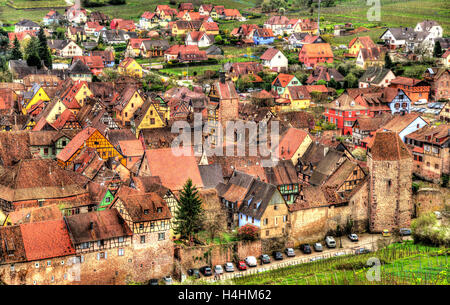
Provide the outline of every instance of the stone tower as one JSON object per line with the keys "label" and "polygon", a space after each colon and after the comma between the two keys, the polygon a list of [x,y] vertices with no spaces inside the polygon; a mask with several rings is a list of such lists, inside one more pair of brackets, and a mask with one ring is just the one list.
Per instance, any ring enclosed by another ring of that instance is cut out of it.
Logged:
{"label": "stone tower", "polygon": [[410,152],[397,133],[391,132],[376,132],[371,146],[368,150],[368,165],[370,173],[369,188],[369,223],[370,231],[375,232],[380,232],[384,229],[391,230],[395,228],[409,227],[413,208],[412,197],[412,173],[413,159]]}

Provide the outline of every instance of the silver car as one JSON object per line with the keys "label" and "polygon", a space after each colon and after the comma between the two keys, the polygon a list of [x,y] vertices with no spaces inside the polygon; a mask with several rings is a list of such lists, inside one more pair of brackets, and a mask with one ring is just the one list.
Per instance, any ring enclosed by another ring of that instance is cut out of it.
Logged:
{"label": "silver car", "polygon": [[225,262],[224,268],[225,266],[225,271],[228,272],[234,272],[234,267],[232,263],[231,262],[227,262],[226,264]]}
{"label": "silver car", "polygon": [[221,265],[216,265],[214,268],[214,273],[217,274],[223,274],[223,269]]}

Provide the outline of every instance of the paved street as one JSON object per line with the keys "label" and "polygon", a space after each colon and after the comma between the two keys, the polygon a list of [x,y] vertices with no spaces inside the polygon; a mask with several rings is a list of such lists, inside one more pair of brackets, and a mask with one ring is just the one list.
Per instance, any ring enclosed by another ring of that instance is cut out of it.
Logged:
{"label": "paved street", "polygon": [[[377,246],[377,240],[384,237],[379,234],[363,234],[358,236],[360,241],[356,242],[351,242],[346,235],[342,237],[342,248],[339,248],[340,243],[339,238],[335,238],[337,246],[335,249],[328,249],[323,241],[322,244],[324,249],[323,252],[316,252],[313,250],[312,254],[305,254],[298,249],[299,248],[294,249],[295,253],[295,257],[288,257],[283,253],[284,260],[279,261],[275,261],[271,255],[271,253],[267,253],[271,258],[271,263],[262,265],[258,258],[258,267],[248,267],[248,269],[244,271],[237,271],[230,273],[226,273],[221,276],[220,281],[226,280],[247,275],[285,267],[309,262],[315,259],[324,259],[342,255],[354,255],[356,250],[363,247],[372,251],[375,251]],[[212,276],[207,278],[207,281],[215,282],[214,277]],[[404,237],[404,241],[412,238],[410,237]]]}

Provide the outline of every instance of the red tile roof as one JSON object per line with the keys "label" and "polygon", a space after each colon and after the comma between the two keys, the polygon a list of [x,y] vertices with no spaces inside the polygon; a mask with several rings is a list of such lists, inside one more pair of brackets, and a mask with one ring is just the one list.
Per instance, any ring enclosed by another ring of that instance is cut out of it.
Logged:
{"label": "red tile roof", "polygon": [[280,83],[282,87],[286,87],[289,83],[295,76],[293,75],[288,74],[280,73],[274,80],[272,83],[273,86],[277,81],[277,79]]}
{"label": "red tile roof", "polygon": [[378,131],[373,138],[373,141],[370,150],[372,159],[376,161],[392,161],[406,159],[412,159],[412,156],[409,150],[400,138],[398,134],[394,132],[386,132]]}
{"label": "red tile roof", "polygon": [[87,127],[77,134],[66,146],[63,150],[58,153],[57,158],[57,159],[65,162],[71,158],[74,154],[85,142],[92,134],[98,130],[92,127]]}
{"label": "red tile roof", "polygon": [[376,47],[376,45],[373,41],[369,36],[364,36],[360,37],[356,37],[351,40],[349,44],[349,48],[351,48],[354,43],[358,40],[359,40],[362,45],[362,48],[371,48]]}
{"label": "red tile roof", "polygon": [[158,149],[154,149],[146,150],[145,154],[150,168],[151,176],[159,176],[161,179],[162,185],[172,190],[181,190],[189,177],[197,187],[202,188],[203,184],[198,166],[192,148],[182,149],[181,147],[180,152],[187,155],[176,156],[171,148],[162,148]]}
{"label": "red tile roof", "polygon": [[279,143],[278,148],[278,158],[287,160],[292,158],[297,150],[301,144],[306,138],[308,135],[308,133],[302,130],[294,128],[289,128],[287,132],[283,135]]}
{"label": "red tile roof", "polygon": [[271,60],[274,56],[280,52],[278,49],[274,48],[270,48],[266,50],[260,58],[262,60]]}
{"label": "red tile roof", "polygon": [[64,256],[75,254],[75,250],[70,239],[68,231],[64,221],[62,220],[53,220],[49,221],[45,221],[41,222],[24,224],[20,225],[27,260],[32,261]]}
{"label": "red tile roof", "polygon": [[333,55],[330,44],[326,43],[318,43],[316,44],[306,44],[302,47],[301,52],[301,53],[305,53],[307,57],[333,57]]}

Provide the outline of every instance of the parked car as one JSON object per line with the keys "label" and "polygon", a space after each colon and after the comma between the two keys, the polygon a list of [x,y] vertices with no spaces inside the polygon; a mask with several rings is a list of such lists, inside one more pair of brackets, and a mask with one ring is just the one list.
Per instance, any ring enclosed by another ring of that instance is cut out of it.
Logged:
{"label": "parked car", "polygon": [[238,265],[238,269],[242,271],[245,270],[247,270],[247,266],[245,262],[243,261],[239,261]]}
{"label": "parked car", "polygon": [[314,250],[317,252],[321,252],[323,251],[323,247],[321,243],[318,242],[314,244]]}
{"label": "parked car", "polygon": [[159,281],[160,280],[156,279],[152,278],[154,279],[150,279],[149,284],[150,285],[159,285]]}
{"label": "parked car", "polygon": [[326,244],[328,248],[335,248],[336,246],[336,242],[332,236],[326,236],[325,241]]}
{"label": "parked car", "polygon": [[190,276],[193,276],[195,278],[200,278],[200,274],[199,269],[195,269],[197,268],[193,269],[189,269],[188,271],[188,275]]}
{"label": "parked car", "polygon": [[200,268],[200,272],[205,276],[210,276],[212,275],[212,271],[211,267],[207,266],[204,266]]}
{"label": "parked car", "polygon": [[300,250],[305,254],[310,254],[312,253],[311,248],[309,244],[304,244],[300,245]]}
{"label": "parked car", "polygon": [[224,268],[226,272],[234,272],[234,267],[232,263],[231,262],[227,262],[226,264],[225,262]]}
{"label": "parked car", "polygon": [[223,274],[224,270],[223,272],[223,269],[221,265],[216,265],[214,268],[214,273],[217,274]]}
{"label": "parked car", "polygon": [[442,217],[441,212],[437,211],[434,211],[434,213],[436,217],[436,219],[441,219]]}
{"label": "parked car", "polygon": [[286,256],[289,257],[295,257],[295,253],[293,248],[286,248],[285,251]]}
{"label": "parked car", "polygon": [[358,240],[358,236],[356,234],[352,233],[353,234],[349,234],[348,237],[352,242],[357,242]]}
{"label": "parked car", "polygon": [[411,235],[412,233],[410,229],[408,228],[401,228],[399,231],[400,235],[405,236]]}
{"label": "parked car", "polygon": [[245,258],[245,263],[250,267],[256,267],[257,265],[257,261],[255,257],[253,256],[249,256]]}
{"label": "parked car", "polygon": [[413,104],[418,105],[422,105],[427,104],[427,100],[425,99],[420,99]]}
{"label": "parked car", "polygon": [[342,256],[347,254],[344,252],[338,252],[333,255],[335,256]]}
{"label": "parked car", "polygon": [[283,256],[281,252],[277,251],[274,251],[273,254],[274,259],[277,260],[283,260]]}
{"label": "parked car", "polygon": [[384,237],[388,237],[392,235],[391,234],[388,229],[384,229],[382,232],[382,236]]}
{"label": "parked car", "polygon": [[262,264],[266,264],[271,262],[269,255],[266,254],[262,254],[260,257]]}
{"label": "parked car", "polygon": [[355,254],[362,254],[368,253],[372,252],[368,249],[361,247],[363,248],[356,249]]}
{"label": "parked car", "polygon": [[163,277],[163,282],[164,280],[165,285],[172,285],[173,283],[173,281],[170,275]]}

